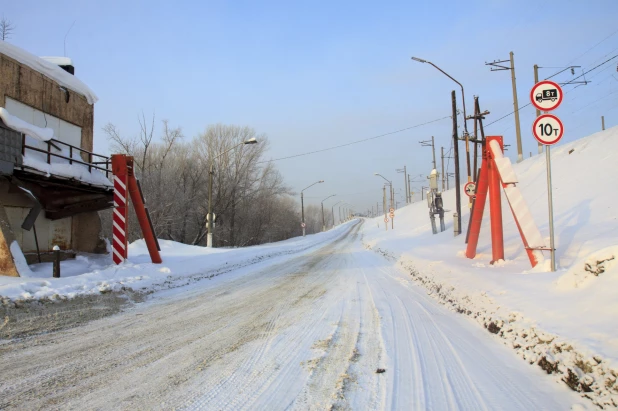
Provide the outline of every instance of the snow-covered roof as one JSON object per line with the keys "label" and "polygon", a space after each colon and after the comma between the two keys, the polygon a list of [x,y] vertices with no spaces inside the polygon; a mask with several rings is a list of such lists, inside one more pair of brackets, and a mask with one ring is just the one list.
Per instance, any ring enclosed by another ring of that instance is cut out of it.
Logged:
{"label": "snow-covered roof", "polygon": [[68,57],[50,56],[41,56],[40,58],[49,62],[56,65],[61,66],[73,65],[72,59]]}
{"label": "snow-covered roof", "polygon": [[3,54],[41,73],[55,81],[59,84],[84,96],[91,105],[95,103],[99,100],[94,92],[85,84],[73,75],[70,74],[56,64],[49,62],[7,42],[0,40],[0,54]]}
{"label": "snow-covered roof", "polygon": [[14,130],[30,136],[42,142],[48,141],[54,137],[54,131],[50,128],[42,128],[31,124],[17,117],[12,115],[4,108],[0,107],[0,117],[6,126]]}

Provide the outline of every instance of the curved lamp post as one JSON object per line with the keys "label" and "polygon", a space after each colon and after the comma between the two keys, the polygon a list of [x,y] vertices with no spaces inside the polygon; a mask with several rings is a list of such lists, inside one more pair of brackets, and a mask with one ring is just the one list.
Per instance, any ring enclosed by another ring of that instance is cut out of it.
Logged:
{"label": "curved lamp post", "polygon": [[301,223],[302,229],[303,237],[305,237],[306,230],[305,229],[304,208],[304,197],[303,192],[314,185],[319,183],[323,183],[324,181],[325,180],[320,180],[316,182],[301,190],[301,207],[302,221],[302,225]]}
{"label": "curved lamp post", "polygon": [[210,160],[209,173],[208,196],[208,203],[207,226],[207,247],[212,249],[213,245],[213,234],[212,225],[213,221],[212,206],[212,177],[214,173],[214,161],[223,155],[240,146],[245,145],[249,145],[258,143],[257,139],[253,137],[236,145],[229,149],[215,156]]}
{"label": "curved lamp post", "polygon": [[333,204],[331,208],[332,220],[332,225],[334,228],[335,224],[334,207],[335,206],[343,202],[343,200],[341,200],[336,203]]}
{"label": "curved lamp post", "polygon": [[462,100],[464,119],[464,131],[466,135],[468,134],[467,127],[467,122],[466,109],[465,102],[464,89],[463,85],[454,78],[433,63],[429,61],[415,57],[411,57],[412,60],[422,63],[426,63],[431,65],[438,70],[448,77],[460,86],[462,93]]}
{"label": "curved lamp post", "polygon": [[[457,227],[459,227],[458,231],[456,231],[456,235],[461,234],[461,197],[460,188],[459,165],[458,144],[455,118],[455,101],[454,90],[452,94],[454,123],[453,135],[455,147],[455,159],[456,199]],[[434,64],[430,62],[416,57],[412,57],[412,60],[422,63],[428,63],[437,69],[459,85],[461,87],[462,95],[462,100],[464,119],[464,131],[466,139],[466,146],[468,143],[468,138],[467,121],[464,91],[463,85],[447,73]],[[469,156],[468,159],[468,174],[470,174],[469,161]]]}
{"label": "curved lamp post", "polygon": [[323,232],[326,231],[325,221],[324,214],[324,207],[323,205],[324,201],[325,201],[330,198],[336,196],[336,194],[335,194],[328,196],[328,197],[321,201],[321,208],[322,214],[323,226],[322,230]]}

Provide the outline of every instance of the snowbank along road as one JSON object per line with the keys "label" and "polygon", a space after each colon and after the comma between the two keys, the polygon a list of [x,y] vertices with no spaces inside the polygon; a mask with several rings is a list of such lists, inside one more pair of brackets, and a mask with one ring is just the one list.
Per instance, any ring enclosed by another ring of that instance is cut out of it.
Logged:
{"label": "snowbank along road", "polygon": [[568,409],[580,399],[568,389],[545,378],[539,368],[527,365],[478,325],[439,306],[405,276],[380,257],[361,246],[358,223],[346,235],[308,254],[292,256],[286,261],[243,268],[245,272],[213,286],[204,281],[185,288],[160,293],[124,312],[76,328],[0,343],[0,409],[229,409],[372,409],[497,410]]}

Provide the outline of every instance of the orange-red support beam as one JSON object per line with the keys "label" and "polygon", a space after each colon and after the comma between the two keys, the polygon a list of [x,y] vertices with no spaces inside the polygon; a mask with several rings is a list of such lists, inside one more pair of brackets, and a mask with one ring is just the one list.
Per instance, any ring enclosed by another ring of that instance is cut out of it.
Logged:
{"label": "orange-red support beam", "polygon": [[[500,175],[495,163],[491,150],[487,150],[488,164],[488,182],[489,190],[490,212],[491,237],[492,241],[492,264],[500,260],[504,260],[504,250],[503,229],[502,218],[501,195],[501,182]],[[503,148],[502,137],[498,136],[487,136],[487,147],[492,140],[496,140]]]}
{"label": "orange-red support beam", "polygon": [[470,230],[468,238],[467,248],[465,253],[466,257],[472,259],[476,256],[476,252],[481,228],[485,204],[486,203],[488,188],[488,180],[487,159],[485,147],[483,147],[482,161],[477,183],[474,204],[470,221]]}
{"label": "orange-red support beam", "polygon": [[133,157],[127,155],[127,165],[129,172],[129,193],[131,197],[139,224],[147,246],[152,262],[158,264],[163,263],[159,253],[154,235],[151,228],[145,208],[145,205],[141,196],[137,181],[133,172]]}

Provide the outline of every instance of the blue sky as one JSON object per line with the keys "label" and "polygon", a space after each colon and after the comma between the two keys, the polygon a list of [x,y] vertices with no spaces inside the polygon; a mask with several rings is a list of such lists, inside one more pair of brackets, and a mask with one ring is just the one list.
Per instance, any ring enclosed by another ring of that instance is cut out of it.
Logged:
{"label": "blue sky", "polygon": [[[484,62],[507,58],[514,51],[520,106],[528,103],[534,64],[549,68],[580,64],[585,71],[618,53],[618,2],[614,0],[571,1],[537,0],[508,1],[504,0],[400,2],[332,1],[253,1],[86,1],[0,0],[0,12],[18,26],[10,42],[38,55],[64,55],[64,37],[73,23],[66,42],[67,55],[74,60],[77,76],[89,85],[101,98],[95,107],[95,151],[108,152],[107,142],[100,128],[111,121],[129,136],[138,133],[137,115],[143,111],[182,127],[188,139],[214,123],[248,125],[270,137],[269,158],[279,158],[375,136],[450,115],[450,91],[456,88],[461,106],[458,86],[429,65],[410,61],[412,55],[433,61],[465,86],[468,112],[472,112],[473,95],[480,95],[481,109],[490,111],[486,124],[513,111],[510,72],[491,72]],[[381,199],[381,180],[372,175],[376,171],[395,181],[395,189],[402,191],[403,177],[394,170],[406,164],[411,175],[428,174],[431,169],[431,152],[417,142],[435,137],[436,145],[450,149],[451,122],[446,120],[345,148],[276,162],[289,185],[297,191],[322,178],[327,181],[305,192],[309,204],[336,193],[327,203],[344,199],[362,212]],[[605,115],[606,126],[618,125],[618,58],[588,74],[591,84],[567,92],[562,106],[555,112],[565,123],[565,143],[600,130],[600,115]],[[512,159],[516,158],[514,118],[510,116],[488,127],[485,133],[504,136]],[[536,144],[530,133],[534,112],[530,106],[520,112],[524,153],[536,152]],[[541,69],[542,78],[557,72],[559,68]],[[557,79],[566,80],[573,77],[568,71]]]}

